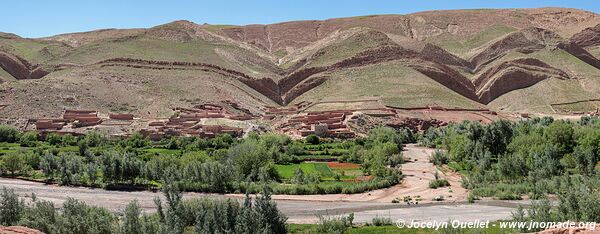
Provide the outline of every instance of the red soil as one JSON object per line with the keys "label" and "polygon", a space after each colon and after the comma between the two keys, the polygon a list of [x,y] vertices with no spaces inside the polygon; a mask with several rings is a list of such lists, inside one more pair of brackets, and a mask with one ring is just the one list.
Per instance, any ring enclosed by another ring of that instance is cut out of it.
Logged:
{"label": "red soil", "polygon": [[359,164],[349,163],[331,162],[327,162],[328,167],[332,168],[333,169],[360,169],[361,166]]}

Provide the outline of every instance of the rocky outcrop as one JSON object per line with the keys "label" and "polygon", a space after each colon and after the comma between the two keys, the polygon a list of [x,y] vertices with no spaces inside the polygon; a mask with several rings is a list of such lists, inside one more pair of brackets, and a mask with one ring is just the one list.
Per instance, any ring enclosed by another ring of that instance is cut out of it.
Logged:
{"label": "rocky outcrop", "polygon": [[563,71],[553,67],[536,59],[527,58],[508,61],[487,70],[480,75],[474,82],[477,90],[476,93],[480,102],[486,104],[500,96],[511,91],[524,88],[529,87],[541,81],[549,78],[564,79],[569,79],[572,77]]}
{"label": "rocky outcrop", "polygon": [[572,36],[570,40],[573,43],[581,47],[597,46],[600,45],[600,24],[596,25],[596,26],[584,29],[584,30]]}
{"label": "rocky outcrop", "polygon": [[253,79],[253,78],[241,72],[221,67],[217,65],[212,64],[192,62],[170,61],[160,61],[139,59],[127,58],[112,58],[95,63],[101,67],[108,66],[121,66],[139,68],[153,69],[162,70],[180,70],[191,69],[196,68],[197,69],[216,72],[223,75],[230,77],[238,77],[248,79]]}
{"label": "rocky outcrop", "polygon": [[444,65],[435,63],[428,61],[423,60],[419,62],[417,61],[408,65],[409,66],[430,78],[450,89],[462,95],[463,96],[475,101],[479,101],[475,93],[475,89],[471,81],[459,73],[452,69]]}
{"label": "rocky outcrop", "polygon": [[474,55],[470,60],[472,67],[475,71],[480,70],[485,65],[513,50],[516,50],[522,53],[528,54],[548,47],[555,47],[563,40],[556,33],[540,28],[528,28],[510,34],[482,48],[481,51]]}
{"label": "rocky outcrop", "polygon": [[570,75],[561,70],[555,68],[536,59],[518,59],[502,63],[483,72],[475,81],[471,81],[455,70],[443,64],[431,60],[425,56],[398,46],[383,46],[361,52],[353,57],[341,61],[330,66],[302,68],[288,75],[276,82],[272,79],[267,77],[261,78],[254,78],[243,73],[227,69],[211,64],[183,62],[152,61],[146,60],[123,58],[110,59],[97,63],[103,66],[125,66],[137,68],[154,69],[196,69],[218,73],[225,76],[235,78],[270,99],[280,104],[285,105],[304,93],[320,85],[327,80],[326,76],[314,76],[326,72],[330,72],[335,70],[370,65],[390,61],[398,61],[410,67],[459,94],[472,100],[485,104],[506,93],[514,90],[529,87],[547,78],[570,79]]}
{"label": "rocky outcrop", "polygon": [[452,66],[460,67],[466,70],[471,70],[472,66],[470,62],[463,59],[454,55],[443,49],[435,45],[428,43],[426,43],[420,53],[423,57],[429,60],[434,61],[441,64]]}
{"label": "rocky outcrop", "polygon": [[385,33],[405,36],[412,39],[423,40],[441,35],[448,35],[465,36],[481,32],[494,25],[504,25],[515,28],[521,28],[536,27],[559,32],[588,27],[589,23],[599,21],[599,16],[591,12],[573,9],[549,8],[539,9],[514,9],[492,10],[462,10],[421,12],[407,15],[379,15],[322,20],[296,21],[265,25],[230,26],[219,28],[219,33],[235,40],[249,43],[268,51],[274,51],[299,48],[326,37],[335,31],[358,27],[371,28]]}
{"label": "rocky outcrop", "polygon": [[270,99],[279,104],[283,104],[284,102],[281,94],[281,90],[278,83],[269,78],[262,78],[260,79],[241,79],[240,81]]}
{"label": "rocky outcrop", "polygon": [[296,98],[308,91],[309,91],[327,81],[328,77],[322,76],[320,77],[311,77],[296,85],[291,89],[284,94],[282,98],[283,103],[289,103],[295,99]]}
{"label": "rocky outcrop", "polygon": [[566,42],[565,43],[561,43],[558,47],[562,49],[581,60],[599,69],[600,69],[600,60],[578,45],[572,42],[570,43]]}
{"label": "rocky outcrop", "polygon": [[1,68],[17,79],[38,79],[43,77],[49,73],[42,68],[38,65],[32,65],[27,61],[17,56],[4,52],[0,51],[0,68]]}
{"label": "rocky outcrop", "polygon": [[211,41],[220,41],[220,39],[212,35],[206,31],[198,25],[190,21],[180,20],[181,21],[176,21],[166,24],[157,26],[149,29],[144,32],[143,35],[149,38],[164,40],[174,41],[179,42],[188,42],[196,40]]}

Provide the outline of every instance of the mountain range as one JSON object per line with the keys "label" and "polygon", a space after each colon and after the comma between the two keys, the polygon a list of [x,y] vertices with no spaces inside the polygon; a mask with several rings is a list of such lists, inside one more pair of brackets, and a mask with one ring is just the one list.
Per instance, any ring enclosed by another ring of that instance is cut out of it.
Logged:
{"label": "mountain range", "polygon": [[260,113],[265,106],[285,106],[302,102],[374,100],[389,107],[410,107],[433,106],[488,109],[511,112],[566,113],[596,110],[600,102],[600,15],[583,10],[560,8],[496,9],[433,11],[401,15],[378,15],[322,20],[295,21],[264,25],[218,25],[198,24],[187,21],[177,21],[145,29],[108,29],[31,39],[8,33],[0,33],[0,118],[27,118],[57,116],[65,109],[93,109],[106,112],[128,112],[147,117],[169,116],[174,108],[206,103],[232,104],[254,113]]}

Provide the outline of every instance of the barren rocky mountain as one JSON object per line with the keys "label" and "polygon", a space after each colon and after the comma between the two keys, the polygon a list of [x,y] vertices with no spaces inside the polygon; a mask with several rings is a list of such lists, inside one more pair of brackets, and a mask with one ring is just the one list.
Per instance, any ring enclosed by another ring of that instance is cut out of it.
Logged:
{"label": "barren rocky mountain", "polygon": [[538,9],[466,10],[421,12],[407,15],[381,15],[245,26],[196,24],[188,21],[178,21],[146,29],[109,29],[32,39],[24,38],[8,33],[0,33],[0,118],[56,117],[64,108],[73,108],[128,112],[147,117],[167,116],[175,105],[184,107],[202,103],[238,103],[242,108],[258,114],[266,106],[285,106],[303,101],[314,102],[341,100],[377,99],[385,105],[396,107],[416,107],[433,105],[447,107],[476,108],[520,112],[575,112],[595,110],[600,89],[600,14],[575,9],[544,8]]}

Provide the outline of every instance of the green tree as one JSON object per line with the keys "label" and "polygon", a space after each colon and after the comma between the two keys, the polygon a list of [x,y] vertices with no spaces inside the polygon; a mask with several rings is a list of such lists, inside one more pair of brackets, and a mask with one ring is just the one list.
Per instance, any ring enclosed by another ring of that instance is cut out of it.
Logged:
{"label": "green tree", "polygon": [[483,134],[480,140],[484,147],[488,149],[492,155],[499,155],[505,152],[507,147],[511,141],[514,134],[513,129],[513,125],[510,121],[506,120],[499,120],[493,122],[484,128]]}
{"label": "green tree", "polygon": [[275,202],[271,201],[271,193],[268,187],[265,185],[261,194],[256,200],[254,208],[256,212],[256,216],[258,221],[258,233],[287,233],[286,225],[287,217],[278,210]]}
{"label": "green tree", "polygon": [[302,169],[298,168],[294,171],[294,175],[290,178],[290,182],[298,184],[304,184],[305,182],[305,175]]}
{"label": "green tree", "polygon": [[306,140],[307,143],[314,145],[318,145],[320,142],[320,141],[319,137],[313,134],[311,134],[307,136],[305,140]]}
{"label": "green tree", "polygon": [[574,130],[571,124],[565,121],[555,121],[551,124],[546,129],[545,135],[549,142],[557,146],[561,153],[564,154],[572,151],[574,144]]}
{"label": "green tree", "polygon": [[4,142],[13,143],[19,141],[20,137],[20,132],[15,128],[11,126],[4,125],[0,125],[0,142]]}
{"label": "green tree", "polygon": [[91,233],[109,234],[119,230],[115,230],[116,219],[111,212],[105,209],[91,206],[89,206],[83,202],[76,200],[72,198],[68,198],[63,204],[63,211],[57,220],[55,233],[68,234],[93,234]]}
{"label": "green tree", "polygon": [[46,137],[46,142],[47,142],[52,145],[58,146],[62,145],[62,143],[63,137],[55,133],[49,133]]}
{"label": "green tree", "polygon": [[66,134],[62,136],[62,144],[65,145],[69,146],[73,146],[77,145],[78,141],[78,138],[70,134]]}
{"label": "green tree", "polygon": [[244,180],[248,179],[252,181],[258,181],[260,169],[273,161],[269,156],[264,146],[255,140],[247,139],[243,143],[236,145],[232,147],[228,150],[228,156],[232,161],[234,166],[240,177],[240,179]]}
{"label": "green tree", "polygon": [[11,226],[16,224],[20,219],[22,214],[25,207],[24,203],[14,192],[14,190],[4,187],[0,196],[0,225],[7,226]]}
{"label": "green tree", "polygon": [[141,211],[139,206],[137,200],[134,200],[128,204],[126,208],[124,213],[123,222],[121,228],[122,233],[131,234],[141,234],[143,233],[143,229],[142,222],[140,219]]}
{"label": "green tree", "polygon": [[[163,186],[162,190],[167,202],[167,208],[166,212],[162,212],[162,207],[159,208],[159,215],[164,225],[163,226],[167,233],[172,233],[179,234],[183,233],[186,223],[184,222],[186,213],[185,208],[182,203],[183,195],[178,185],[174,183],[173,178],[167,178],[167,180],[163,182]],[[157,207],[161,205],[160,199],[156,199],[155,202],[157,205]]]}
{"label": "green tree", "polygon": [[82,139],[88,147],[96,147],[101,145],[108,141],[107,140],[102,134],[101,134],[95,131],[91,131],[86,133],[84,138]]}
{"label": "green tree", "polygon": [[392,128],[380,126],[372,129],[369,133],[367,140],[367,144],[372,145],[383,143],[392,143],[396,145],[398,149],[402,150],[403,143],[411,141],[409,139],[405,139],[405,137]]}
{"label": "green tree", "polygon": [[55,156],[51,153],[47,153],[42,156],[40,163],[40,167],[45,176],[50,180],[53,180],[55,172],[57,171],[58,167],[58,163]]}
{"label": "green tree", "polygon": [[38,139],[38,133],[34,131],[30,131],[21,135],[19,142],[22,146],[33,147],[34,147],[37,145]]}
{"label": "green tree", "polygon": [[252,200],[247,193],[246,196],[238,216],[236,217],[235,228],[235,233],[245,234],[249,234],[256,233],[259,225],[257,215],[252,206]]}
{"label": "green tree", "polygon": [[19,172],[20,173],[24,170],[25,164],[23,158],[22,158],[20,153],[10,153],[2,158],[4,165],[5,170],[9,172],[13,176]]}
{"label": "green tree", "polygon": [[432,153],[433,154],[429,157],[429,161],[435,165],[437,166],[441,166],[448,163],[448,157],[446,153],[443,151],[437,150]]}
{"label": "green tree", "polygon": [[32,207],[24,210],[23,215],[21,219],[18,224],[24,226],[36,229],[41,231],[45,233],[55,233],[55,227],[59,214],[57,214],[56,209],[53,203],[48,201],[35,201]]}

